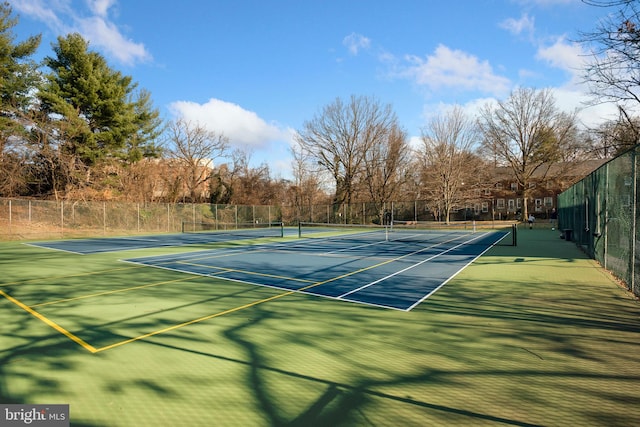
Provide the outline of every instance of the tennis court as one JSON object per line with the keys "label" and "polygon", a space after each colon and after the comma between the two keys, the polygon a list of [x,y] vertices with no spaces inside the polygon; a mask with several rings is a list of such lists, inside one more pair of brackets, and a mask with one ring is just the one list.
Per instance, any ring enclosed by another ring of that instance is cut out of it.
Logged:
{"label": "tennis court", "polygon": [[[383,308],[409,311],[426,299],[488,249],[507,236],[506,231],[444,230],[424,230],[408,229],[391,231],[387,228],[354,228],[337,230],[331,227],[309,229],[308,238],[281,239],[285,231],[271,228],[205,233],[189,233],[129,238],[82,239],[33,244],[43,248],[59,250],[69,254],[84,255],[121,251],[125,253],[136,249],[163,248],[173,252],[169,254],[122,259],[127,263],[102,273],[98,272],[85,276],[62,276],[66,283],[59,295],[52,286],[43,287],[40,281],[30,284],[8,284],[12,294],[3,294],[11,301],[90,352],[98,352],[204,321],[244,306],[241,299],[234,303],[234,294],[239,290],[238,283],[275,289],[277,294],[253,303],[262,303],[299,293]],[[122,275],[146,274],[150,268],[160,269],[159,276],[166,275],[166,279],[138,285],[122,284]],[[226,299],[228,305],[224,310],[208,312],[209,289],[201,286],[206,279],[224,287],[215,291],[215,299]],[[139,314],[147,318],[164,317],[163,327],[156,330],[143,330],[135,326]],[[81,333],[67,319],[82,315],[90,306],[94,319],[99,319],[103,324],[94,324],[90,318],[83,322]],[[191,250],[190,245],[244,241],[252,236],[253,240],[241,245],[217,247],[204,250]],[[149,291],[159,286],[168,289],[173,298],[167,300],[150,295]],[[134,321],[127,321],[122,310],[113,310],[112,301],[124,298],[127,302],[122,306]],[[89,288],[84,285],[87,278],[95,284]],[[164,308],[148,309],[149,302]],[[199,276],[198,285],[192,285],[193,276]],[[257,236],[278,236],[265,241]],[[181,247],[189,250],[175,253]],[[117,328],[104,327],[115,323]],[[74,287],[79,278],[82,285]]]}
{"label": "tennis court", "polygon": [[[229,224],[219,229],[203,230],[201,224],[196,229],[196,223],[188,224],[183,224],[183,233],[101,238],[89,238],[39,242],[30,243],[30,245],[78,254],[88,254],[162,247],[171,247],[215,243],[232,240],[253,239],[264,237],[283,237],[283,223],[247,224]],[[194,230],[189,230],[192,226]]]}
{"label": "tennis court", "polygon": [[509,233],[474,230],[424,234],[407,229],[341,232],[341,236],[316,230],[285,229],[285,237],[247,238],[218,237],[193,243],[170,245],[158,235],[159,245],[134,248],[124,239],[108,251],[90,252],[90,246],[108,247],[101,239],[73,248],[58,246],[58,250],[16,242],[0,242],[0,402],[70,405],[72,426],[171,425],[332,426],[515,425],[636,425],[640,420],[636,402],[640,338],[640,310],[636,301],[579,250],[550,230],[520,230],[517,246],[508,245]]}
{"label": "tennis court", "polygon": [[508,232],[490,231],[454,230],[424,231],[413,229],[390,232],[386,229],[351,229],[337,235],[335,228],[328,227],[312,230],[321,237],[235,249],[199,251],[186,254],[127,259],[128,262],[192,274],[196,274],[318,296],[400,310],[411,310],[489,248],[507,236]]}

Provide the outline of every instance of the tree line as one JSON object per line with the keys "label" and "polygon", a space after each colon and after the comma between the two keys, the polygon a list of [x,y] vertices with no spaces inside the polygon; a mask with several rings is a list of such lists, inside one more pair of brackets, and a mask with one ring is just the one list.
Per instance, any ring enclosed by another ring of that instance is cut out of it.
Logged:
{"label": "tree line", "polygon": [[[338,98],[322,108],[296,132],[293,153],[293,180],[274,178],[268,164],[251,167],[250,154],[240,150],[230,151],[231,142],[224,134],[183,118],[164,122],[152,100],[152,94],[114,68],[78,33],[58,37],[51,54],[38,64],[32,59],[42,41],[39,34],[17,42],[13,30],[20,23],[7,2],[0,5],[0,197],[32,197],[61,199],[193,202],[246,205],[273,204],[302,207],[317,204],[343,205],[358,202],[375,202],[381,206],[393,200],[428,200],[435,217],[448,221],[452,211],[461,205],[468,193],[464,189],[477,188],[492,182],[492,171],[498,166],[509,166],[524,201],[529,197],[530,182],[555,163],[611,157],[638,143],[640,124],[630,105],[639,103],[640,69],[639,62],[640,32],[636,0],[587,1],[598,6],[617,7],[617,11],[590,32],[583,33],[581,42],[592,51],[593,59],[583,73],[594,94],[593,102],[613,102],[618,105],[619,117],[594,127],[577,122],[577,111],[568,112],[558,109],[551,89],[515,88],[507,98],[484,105],[474,117],[458,106],[434,116],[426,122],[417,141],[410,139],[391,106],[371,96],[353,95],[347,99]],[[212,163],[217,159],[227,159],[226,163]]]}

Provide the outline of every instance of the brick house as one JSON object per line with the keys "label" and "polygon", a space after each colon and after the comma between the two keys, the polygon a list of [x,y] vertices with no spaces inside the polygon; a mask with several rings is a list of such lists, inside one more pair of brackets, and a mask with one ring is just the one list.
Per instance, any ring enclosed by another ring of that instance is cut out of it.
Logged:
{"label": "brick house", "polygon": [[[519,218],[523,210],[523,189],[518,183],[510,167],[496,167],[493,172],[493,181],[481,184],[467,190],[465,196],[465,206],[457,212],[456,219],[460,220],[473,218],[480,220],[510,220]],[[540,219],[547,219],[552,209],[557,208],[557,195],[605,163],[605,159],[568,162],[553,164],[548,167],[543,167],[536,171],[529,185],[529,197],[527,211]]]}

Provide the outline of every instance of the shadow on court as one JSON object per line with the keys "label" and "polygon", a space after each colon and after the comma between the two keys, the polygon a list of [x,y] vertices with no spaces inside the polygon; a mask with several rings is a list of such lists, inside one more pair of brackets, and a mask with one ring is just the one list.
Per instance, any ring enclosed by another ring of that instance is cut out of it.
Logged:
{"label": "shadow on court", "polygon": [[336,426],[385,425],[602,425],[640,425],[640,409],[636,403],[640,352],[640,304],[588,259],[575,246],[541,230],[521,230],[517,247],[494,247],[410,313],[293,294],[273,299],[280,291],[202,277],[186,280],[184,274],[145,267],[123,270],[116,254],[77,255],[49,252],[8,243],[0,244],[1,290],[31,307],[60,299],[165,282],[136,290],[83,298],[34,308],[97,347],[123,341],[146,332],[158,331],[199,316],[230,310],[226,314],[156,334],[93,354],[5,298],[0,299],[0,401],[7,403],[70,403],[73,426],[168,425]]}

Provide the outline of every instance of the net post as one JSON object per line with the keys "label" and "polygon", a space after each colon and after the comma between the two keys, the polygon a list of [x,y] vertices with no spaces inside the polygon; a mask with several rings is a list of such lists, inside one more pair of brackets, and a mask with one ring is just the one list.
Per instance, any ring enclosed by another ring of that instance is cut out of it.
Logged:
{"label": "net post", "polygon": [[280,228],[280,237],[283,238],[284,238],[284,222],[280,222],[279,224]]}
{"label": "net post", "polygon": [[299,220],[298,225],[298,238],[301,238],[302,236],[302,235],[301,224],[302,224]]}
{"label": "net post", "polygon": [[181,232],[184,233],[185,233],[185,223],[183,220],[181,223]]}
{"label": "net post", "polygon": [[512,246],[517,246],[517,224],[513,223],[515,224],[512,224]]}

